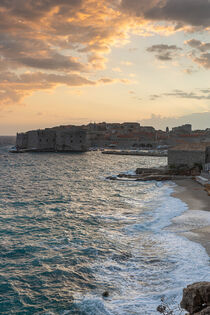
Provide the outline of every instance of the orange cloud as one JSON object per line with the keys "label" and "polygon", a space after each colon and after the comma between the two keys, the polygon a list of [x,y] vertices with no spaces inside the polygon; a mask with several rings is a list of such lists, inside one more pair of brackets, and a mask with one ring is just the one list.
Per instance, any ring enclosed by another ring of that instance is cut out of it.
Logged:
{"label": "orange cloud", "polygon": [[[61,83],[69,86],[90,85],[117,81],[117,79],[102,79],[97,81],[91,80],[91,73],[105,68],[107,60],[106,56],[113,46],[123,45],[127,42],[130,32],[138,33],[143,36],[156,32],[174,32],[189,26],[208,28],[210,24],[210,18],[209,14],[210,4],[208,0],[200,0],[198,5],[198,0],[103,0],[99,1],[93,0],[26,0],[3,0],[0,4],[0,96],[1,104],[17,102],[30,92],[42,89],[51,89]],[[208,56],[204,55],[202,60],[197,62],[204,63]],[[161,21],[165,22],[165,26],[157,24]],[[31,71],[31,74],[24,74],[25,71]]]}

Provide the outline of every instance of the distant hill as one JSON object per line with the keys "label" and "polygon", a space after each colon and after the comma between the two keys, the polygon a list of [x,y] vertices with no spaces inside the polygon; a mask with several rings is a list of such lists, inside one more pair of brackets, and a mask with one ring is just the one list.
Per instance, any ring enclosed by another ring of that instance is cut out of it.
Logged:
{"label": "distant hill", "polygon": [[0,136],[0,146],[11,145],[15,145],[16,141],[16,136]]}

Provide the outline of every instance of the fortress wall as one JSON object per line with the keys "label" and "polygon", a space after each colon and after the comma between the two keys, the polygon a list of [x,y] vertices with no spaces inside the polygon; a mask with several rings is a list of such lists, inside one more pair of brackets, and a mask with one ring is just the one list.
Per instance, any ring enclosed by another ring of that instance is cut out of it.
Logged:
{"label": "fortress wall", "polygon": [[16,137],[16,145],[17,147],[22,149],[26,149],[28,144],[28,137],[26,133],[18,133]]}
{"label": "fortress wall", "polygon": [[37,130],[29,131],[25,133],[17,134],[16,145],[18,149],[24,149],[42,151],[87,151],[87,132],[76,127],[72,128],[56,128],[50,128],[42,130]]}
{"label": "fortress wall", "polygon": [[81,130],[77,130],[71,129],[73,130],[57,131],[56,134],[56,146],[55,146],[57,151],[82,151],[87,149],[87,145],[86,132],[85,132]]}
{"label": "fortress wall", "polygon": [[27,144],[27,149],[39,149],[39,138],[38,131],[36,130],[32,131],[27,132],[28,141]]}
{"label": "fortress wall", "polygon": [[187,165],[188,167],[192,167],[196,164],[199,164],[204,165],[205,163],[205,151],[195,151],[169,150],[168,153],[168,165],[170,166],[174,166]]}
{"label": "fortress wall", "polygon": [[39,130],[38,133],[38,149],[42,151],[53,151],[55,148],[56,136],[56,132],[54,130],[46,129],[44,130]]}

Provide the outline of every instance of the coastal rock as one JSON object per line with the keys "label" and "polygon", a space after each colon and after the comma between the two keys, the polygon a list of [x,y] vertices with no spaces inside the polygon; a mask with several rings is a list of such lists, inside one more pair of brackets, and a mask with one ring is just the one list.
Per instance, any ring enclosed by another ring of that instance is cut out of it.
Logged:
{"label": "coastal rock", "polygon": [[200,312],[193,314],[196,315],[210,315],[210,307],[207,307]]}
{"label": "coastal rock", "polygon": [[108,291],[104,291],[102,295],[104,297],[109,297],[109,292]]}
{"label": "coastal rock", "polygon": [[186,289],[185,287],[183,290],[183,297],[181,303],[181,307],[188,311],[190,315],[210,315],[210,282],[198,282],[191,285],[188,285]]}

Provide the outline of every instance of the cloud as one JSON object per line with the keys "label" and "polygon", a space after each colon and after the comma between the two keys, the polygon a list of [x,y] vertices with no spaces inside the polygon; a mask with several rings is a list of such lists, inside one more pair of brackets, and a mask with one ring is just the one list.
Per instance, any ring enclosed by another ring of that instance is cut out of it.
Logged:
{"label": "cloud", "polygon": [[208,89],[197,89],[197,92],[187,92],[182,90],[176,89],[175,88],[172,92],[159,94],[154,94],[150,95],[150,100],[155,100],[162,97],[168,97],[172,96],[178,98],[188,99],[201,100],[210,100],[210,89],[206,88]]}
{"label": "cloud", "polygon": [[13,102],[17,102],[21,101],[24,97],[32,94],[33,92],[41,90],[50,90],[55,88],[59,85],[66,85],[70,87],[83,86],[95,86],[100,84],[104,84],[119,83],[130,84],[126,80],[120,79],[116,79],[105,77],[98,80],[90,80],[83,76],[76,74],[57,74],[40,72],[28,73],[17,75],[11,72],[2,72],[0,75],[0,102],[5,105],[9,104]]}
{"label": "cloud", "polygon": [[134,16],[141,17],[147,20],[160,21],[164,21],[176,24],[176,28],[180,28],[185,25],[189,25],[195,27],[201,27],[206,28],[210,26],[210,2],[207,0],[140,0],[121,0],[121,9],[126,12]]}
{"label": "cloud", "polygon": [[168,0],[166,1],[161,1],[158,6],[154,6],[145,12],[145,17],[149,19],[158,21],[163,20],[172,22],[176,23],[176,27],[180,27],[184,25],[189,25],[197,27],[200,26],[206,28],[210,26],[210,2],[207,0]]}
{"label": "cloud", "polygon": [[[210,2],[206,0],[105,0],[99,1],[93,0],[1,0],[0,5],[0,73],[6,75],[6,81],[0,74],[0,95],[1,105],[19,101],[31,91],[47,88],[48,89],[54,88],[57,84],[64,84],[69,86],[99,84],[120,82],[129,84],[129,80],[104,78],[95,82],[92,78],[92,74],[105,68],[107,61],[107,56],[110,52],[112,47],[122,45],[128,42],[129,36],[132,32],[136,34],[145,34],[145,32],[157,32],[170,29],[171,32],[187,25],[206,28],[210,25]],[[149,51],[153,52],[159,60],[170,60],[178,54],[179,48],[174,45],[158,45],[150,47]],[[193,57],[195,62],[209,69],[209,54],[207,48],[209,43],[198,45],[196,49],[201,52]],[[7,87],[4,83],[9,81],[9,77],[11,81]],[[24,72],[29,82],[24,81]],[[33,86],[28,86],[33,77]],[[166,25],[160,24],[167,21]],[[40,76],[42,84],[39,82]]]}
{"label": "cloud", "polygon": [[142,1],[136,0],[122,0],[121,3],[121,9],[124,11],[128,12],[133,15],[140,16],[138,17],[142,16],[142,17],[150,10],[154,8],[156,9],[162,6],[165,2],[165,0],[140,0]]}
{"label": "cloud", "polygon": [[208,43],[202,42],[196,39],[192,39],[187,41],[184,43],[188,45],[192,48],[194,48],[194,50],[190,55],[190,56],[193,61],[206,69],[210,69],[210,43]]}
{"label": "cloud", "polygon": [[210,53],[203,53],[199,56],[201,57],[197,57],[193,58],[194,61],[203,67],[207,69],[210,69]]}
{"label": "cloud", "polygon": [[192,39],[185,42],[185,44],[187,44],[191,47],[196,49],[202,52],[204,52],[210,50],[210,43],[208,43],[202,42],[196,39]]}
{"label": "cloud", "polygon": [[102,78],[96,81],[91,78],[91,73],[104,68],[107,61],[104,55],[110,52],[110,48],[119,41],[123,42],[126,38],[128,30],[127,26],[131,22],[124,16],[119,16],[119,12],[112,8],[112,1],[76,0],[44,0],[40,1],[36,0],[2,0],[0,4],[0,68],[1,72],[0,79],[0,105],[18,102],[24,97],[35,91],[46,89],[52,89],[61,84],[69,86],[76,86],[93,85],[113,83],[119,82],[126,83],[123,79]]}
{"label": "cloud", "polygon": [[152,101],[157,99],[161,97],[161,95],[153,94],[150,96],[150,100],[152,100]]}
{"label": "cloud", "polygon": [[162,61],[168,61],[172,60],[176,55],[177,57],[177,52],[181,50],[181,48],[180,48],[175,45],[157,44],[159,45],[154,45],[150,47],[147,48],[147,51],[150,52],[154,52],[157,59],[161,60]]}
{"label": "cloud", "polygon": [[174,91],[170,93],[166,93],[163,95],[167,96],[171,96],[175,97],[188,99],[203,100],[205,99],[210,100],[210,90],[208,95],[202,93],[202,90],[200,90],[200,94],[193,92],[187,92],[180,90],[174,90]]}

